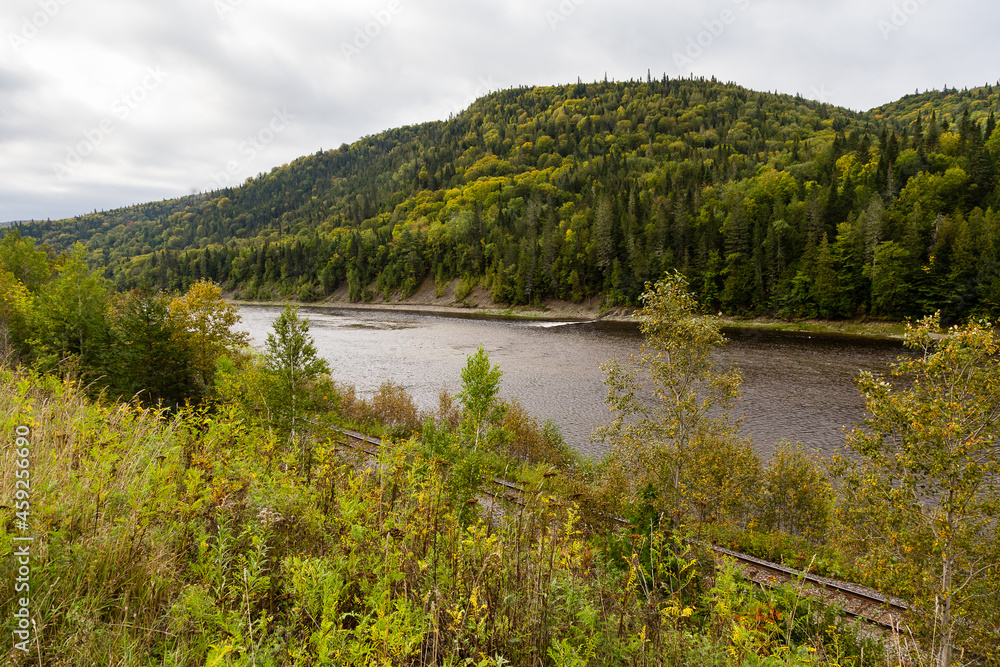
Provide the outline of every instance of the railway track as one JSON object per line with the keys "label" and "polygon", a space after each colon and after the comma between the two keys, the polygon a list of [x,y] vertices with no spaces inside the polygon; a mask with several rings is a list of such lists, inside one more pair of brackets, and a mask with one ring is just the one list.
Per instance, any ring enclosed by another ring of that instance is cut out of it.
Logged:
{"label": "railway track", "polygon": [[785,585],[798,586],[804,595],[840,609],[848,616],[860,619],[885,629],[895,631],[902,627],[905,614],[912,609],[905,601],[884,594],[864,586],[807,573],[714,545],[705,545],[720,557],[729,558],[735,561],[745,577],[761,586],[770,587]]}
{"label": "railway track", "polygon": [[[773,588],[784,585],[798,587],[802,594],[827,605],[839,608],[848,616],[864,621],[885,631],[896,632],[902,627],[905,615],[911,608],[906,602],[860,585],[811,574],[712,544],[702,543],[719,558],[728,558],[734,560],[746,578],[763,587]],[[496,509],[498,501],[510,503],[523,508],[527,506],[526,491],[522,486],[500,478],[492,478],[490,482],[491,489],[481,489],[482,493],[493,500],[492,514]],[[383,443],[381,439],[349,429],[333,429],[346,437],[342,444],[374,458]],[[630,525],[628,521],[615,516],[614,520],[622,529]]]}
{"label": "railway track", "polygon": [[[522,486],[500,478],[493,478],[488,482],[493,489],[481,489],[481,492],[489,496],[495,501],[504,501],[523,507],[528,506],[525,497],[526,491]],[[378,450],[383,444],[381,439],[358,432],[354,430],[334,427],[333,429],[348,438],[342,443],[352,450],[361,452],[375,458]]]}

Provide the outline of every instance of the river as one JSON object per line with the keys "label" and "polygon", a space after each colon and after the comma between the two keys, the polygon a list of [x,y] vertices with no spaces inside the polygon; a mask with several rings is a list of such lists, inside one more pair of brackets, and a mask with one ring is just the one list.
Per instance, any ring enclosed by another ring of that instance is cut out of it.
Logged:
{"label": "river", "polygon": [[[337,381],[354,384],[361,396],[371,396],[385,380],[405,386],[421,409],[434,410],[442,387],[455,394],[460,388],[460,371],[480,343],[503,372],[501,395],[521,402],[540,422],[551,418],[560,428],[568,444],[595,458],[606,452],[606,446],[589,438],[594,429],[611,418],[604,402],[606,391],[600,366],[611,358],[625,359],[640,348],[641,336],[632,323],[519,320],[393,311],[337,308],[300,308],[300,315],[310,319],[310,332]],[[801,442],[827,455],[843,446],[843,428],[863,420],[866,409],[853,381],[862,370],[882,371],[904,351],[899,342],[832,336],[742,330],[726,330],[731,341],[716,354],[719,365],[737,364],[743,374],[742,399],[730,414],[743,416],[743,433],[752,437],[756,451],[765,458],[782,438]],[[261,349],[281,306],[240,306],[241,330],[250,333],[253,344]]]}

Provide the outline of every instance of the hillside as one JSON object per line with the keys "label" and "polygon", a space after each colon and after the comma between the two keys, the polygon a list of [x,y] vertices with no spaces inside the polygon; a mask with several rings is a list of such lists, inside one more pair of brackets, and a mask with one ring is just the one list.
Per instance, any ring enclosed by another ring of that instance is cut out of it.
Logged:
{"label": "hillside", "polygon": [[712,80],[662,80],[511,89],[484,96],[451,120],[389,130],[333,150],[305,156],[235,188],[64,220],[20,225],[21,231],[60,251],[80,240],[120,288],[143,285],[179,290],[206,276],[251,300],[295,296],[304,301],[322,299],[344,284],[352,301],[412,294],[428,275],[442,288],[455,280],[458,300],[474,286],[486,288],[498,303],[524,304],[558,298],[575,302],[601,295],[609,305],[634,303],[646,282],[673,268],[684,272],[705,307],[733,314],[766,313],[789,317],[904,317],[942,310],[948,319],[1000,311],[1000,220],[997,185],[1000,139],[994,118],[1000,87],[916,94],[862,114],[793,96],[762,93]]}

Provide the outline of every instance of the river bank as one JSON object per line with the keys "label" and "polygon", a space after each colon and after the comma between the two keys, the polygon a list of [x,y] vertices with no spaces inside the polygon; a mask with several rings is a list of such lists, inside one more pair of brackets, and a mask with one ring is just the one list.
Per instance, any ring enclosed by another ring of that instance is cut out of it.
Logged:
{"label": "river bank", "polygon": [[[476,287],[461,300],[456,299],[457,280],[442,288],[437,287],[432,279],[428,278],[415,293],[403,299],[398,293],[394,298],[385,299],[379,296],[370,301],[350,301],[346,284],[324,299],[310,302],[288,301],[304,307],[315,308],[340,308],[396,311],[476,318],[500,318],[550,320],[631,322],[636,309],[631,307],[605,307],[602,297],[593,297],[580,303],[558,300],[547,300],[540,305],[514,306],[494,302],[488,290]],[[719,316],[724,329],[756,330],[777,332],[882,339],[901,339],[906,329],[905,323],[865,319],[836,321],[814,319],[788,320],[765,317],[746,318],[731,316]],[[227,298],[237,305],[275,305],[286,301],[252,301],[233,298],[233,294],[226,294]]]}

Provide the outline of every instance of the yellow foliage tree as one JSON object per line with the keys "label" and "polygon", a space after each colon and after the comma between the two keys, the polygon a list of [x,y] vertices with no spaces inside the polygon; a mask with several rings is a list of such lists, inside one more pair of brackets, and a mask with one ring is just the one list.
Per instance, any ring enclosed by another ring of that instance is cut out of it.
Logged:
{"label": "yellow foliage tree", "polygon": [[15,351],[15,344],[23,338],[31,300],[31,296],[27,289],[17,279],[12,272],[0,269],[0,359],[5,359]]}
{"label": "yellow foliage tree", "polygon": [[[638,355],[633,355],[627,366],[614,359],[604,366],[608,389],[607,402],[616,419],[596,433],[612,446],[609,469],[619,477],[614,483],[624,495],[634,499],[652,485],[662,507],[671,514],[675,527],[706,502],[720,508],[729,502],[708,491],[725,487],[730,495],[741,495],[738,481],[753,478],[759,465],[748,444],[737,437],[737,425],[716,411],[728,409],[739,396],[740,375],[736,369],[719,372],[710,354],[726,341],[716,320],[699,315],[697,303],[688,290],[685,278],[675,271],[648,288],[643,297],[643,307],[637,314],[645,341]],[[731,468],[722,471],[711,461],[720,448],[730,449]]]}
{"label": "yellow foliage tree", "polygon": [[177,325],[175,329],[183,344],[191,351],[193,372],[196,381],[205,389],[213,386],[217,359],[228,351],[248,344],[248,334],[233,331],[232,327],[239,322],[240,318],[234,307],[223,299],[220,287],[208,281],[203,280],[193,284],[185,294],[172,300],[169,307],[170,317]]}
{"label": "yellow foliage tree", "polygon": [[1000,338],[987,322],[975,322],[940,333],[932,316],[909,328],[905,342],[918,354],[891,369],[895,382],[865,372],[858,383],[872,418],[848,436],[848,444],[857,456],[840,461],[845,496],[838,513],[846,528],[842,540],[863,558],[863,565],[885,586],[913,600],[921,614],[939,667],[952,665],[954,647],[961,637],[978,637],[976,650],[989,653],[987,664],[997,664],[999,632],[994,621],[982,617],[995,613],[996,582],[1000,565],[998,520],[1000,516]]}

